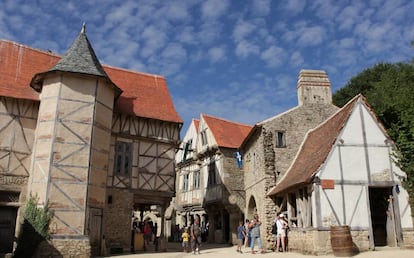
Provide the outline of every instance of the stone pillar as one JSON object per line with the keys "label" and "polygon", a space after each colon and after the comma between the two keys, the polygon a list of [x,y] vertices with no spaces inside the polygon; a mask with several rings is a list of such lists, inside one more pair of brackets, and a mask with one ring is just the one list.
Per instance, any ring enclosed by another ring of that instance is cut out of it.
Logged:
{"label": "stone pillar", "polygon": [[160,224],[161,230],[158,242],[159,246],[159,250],[163,252],[166,252],[168,248],[168,240],[165,233],[165,225],[166,227],[165,218],[165,211],[167,207],[166,203],[160,206],[161,222],[161,226]]}

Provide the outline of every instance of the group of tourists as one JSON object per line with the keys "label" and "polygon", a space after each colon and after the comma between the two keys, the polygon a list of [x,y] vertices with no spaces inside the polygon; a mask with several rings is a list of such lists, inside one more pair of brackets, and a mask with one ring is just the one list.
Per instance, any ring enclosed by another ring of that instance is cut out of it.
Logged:
{"label": "group of tourists", "polygon": [[[261,221],[260,222],[259,217],[256,213],[253,218],[250,222],[247,218],[244,224],[241,220],[237,229],[238,243],[236,251],[242,253],[242,245],[246,248],[250,247],[250,251],[253,255],[257,252],[255,249],[255,244],[257,241],[258,251],[261,253],[267,253],[262,243],[260,231]],[[278,252],[283,252],[287,251],[287,242],[286,244],[288,224],[283,213],[279,213],[276,217],[272,225],[272,233],[274,240],[273,251]]]}

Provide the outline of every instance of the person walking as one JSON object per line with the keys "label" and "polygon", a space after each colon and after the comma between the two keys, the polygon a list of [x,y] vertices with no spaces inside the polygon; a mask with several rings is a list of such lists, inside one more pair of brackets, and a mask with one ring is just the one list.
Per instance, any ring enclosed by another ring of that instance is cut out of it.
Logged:
{"label": "person walking", "polygon": [[192,253],[195,254],[200,254],[200,250],[199,250],[201,243],[201,233],[200,220],[198,216],[197,216],[194,218],[194,222],[190,229],[191,240],[192,248]]}
{"label": "person walking", "polygon": [[242,252],[242,250],[241,250],[244,240],[246,236],[246,233],[243,225],[243,221],[240,221],[237,229],[238,243],[237,248],[237,252],[243,253]]}
{"label": "person walking", "polygon": [[263,249],[260,234],[260,227],[261,223],[257,214],[256,215],[255,213],[254,218],[250,223],[250,227],[251,243],[250,245],[251,249],[251,253],[254,254],[256,253],[254,249],[255,242],[257,241],[258,248],[260,251],[260,253],[264,253],[267,252]]}

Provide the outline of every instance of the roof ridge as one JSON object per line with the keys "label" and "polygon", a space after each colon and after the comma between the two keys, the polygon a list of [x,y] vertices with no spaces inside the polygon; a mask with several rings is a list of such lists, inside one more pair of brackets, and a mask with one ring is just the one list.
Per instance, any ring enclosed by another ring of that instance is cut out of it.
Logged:
{"label": "roof ridge", "polygon": [[[64,55],[59,54],[54,52],[42,49],[29,46],[15,41],[4,39],[0,39],[0,42],[5,42],[11,44],[16,45],[23,48],[28,49],[45,54],[57,57],[61,59]],[[105,64],[101,64],[103,67],[122,71],[131,73],[136,74],[138,74],[150,77],[160,77],[165,79],[165,76],[157,74],[148,73],[134,70],[130,68],[119,67],[111,65]]]}
{"label": "roof ridge", "polygon": [[32,47],[15,41],[4,39],[0,39],[0,42],[5,42],[11,44],[16,45],[23,48],[32,50],[34,51],[43,53],[49,55],[62,58],[62,56],[58,54],[51,51],[41,49]]}
{"label": "roof ridge", "polygon": [[253,125],[251,125],[239,122],[233,121],[232,121],[228,119],[223,118],[210,115],[203,113],[202,112],[201,116],[205,116],[210,118],[220,120],[226,122],[232,123],[233,124],[237,124],[242,126],[253,127]]}
{"label": "roof ridge", "polygon": [[152,77],[156,77],[165,79],[165,76],[157,74],[153,74],[139,71],[136,71],[129,68],[118,67],[110,65],[102,64],[103,67],[115,70],[119,70],[125,72],[136,74],[139,74],[145,76]]}

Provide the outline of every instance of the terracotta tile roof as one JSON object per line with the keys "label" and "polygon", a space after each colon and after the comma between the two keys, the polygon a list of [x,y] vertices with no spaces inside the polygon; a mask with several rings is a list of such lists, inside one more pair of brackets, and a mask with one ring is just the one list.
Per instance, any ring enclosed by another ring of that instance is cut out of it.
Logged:
{"label": "terracotta tile roof", "polygon": [[193,119],[193,121],[195,128],[197,134],[199,130],[199,126],[200,120],[199,119]]}
{"label": "terracotta tile roof", "polygon": [[253,127],[252,126],[234,122],[215,117],[204,114],[201,114],[202,119],[206,122],[209,128],[214,136],[217,143],[219,147],[234,148],[239,148],[245,138]]}
{"label": "terracotta tile roof", "polygon": [[[183,123],[182,119],[176,111],[171,98],[165,78],[157,75],[147,74],[119,68],[102,65],[105,71],[113,82],[124,92],[118,99],[114,110],[131,115],[159,120],[179,123]],[[46,71],[58,63],[61,57],[57,55],[44,51],[32,48],[13,42],[5,40],[0,40],[0,95],[5,96],[24,99],[39,100],[39,94],[29,86],[31,79],[35,74]]]}
{"label": "terracotta tile roof", "polygon": [[293,162],[280,182],[268,192],[268,196],[276,195],[284,192],[294,187],[309,183],[310,183],[314,175],[325,161],[332,148],[338,136],[349,117],[355,105],[360,98],[365,102],[366,102],[365,98],[361,95],[357,95],[337,112],[320,125],[314,129],[309,131],[306,136]]}

